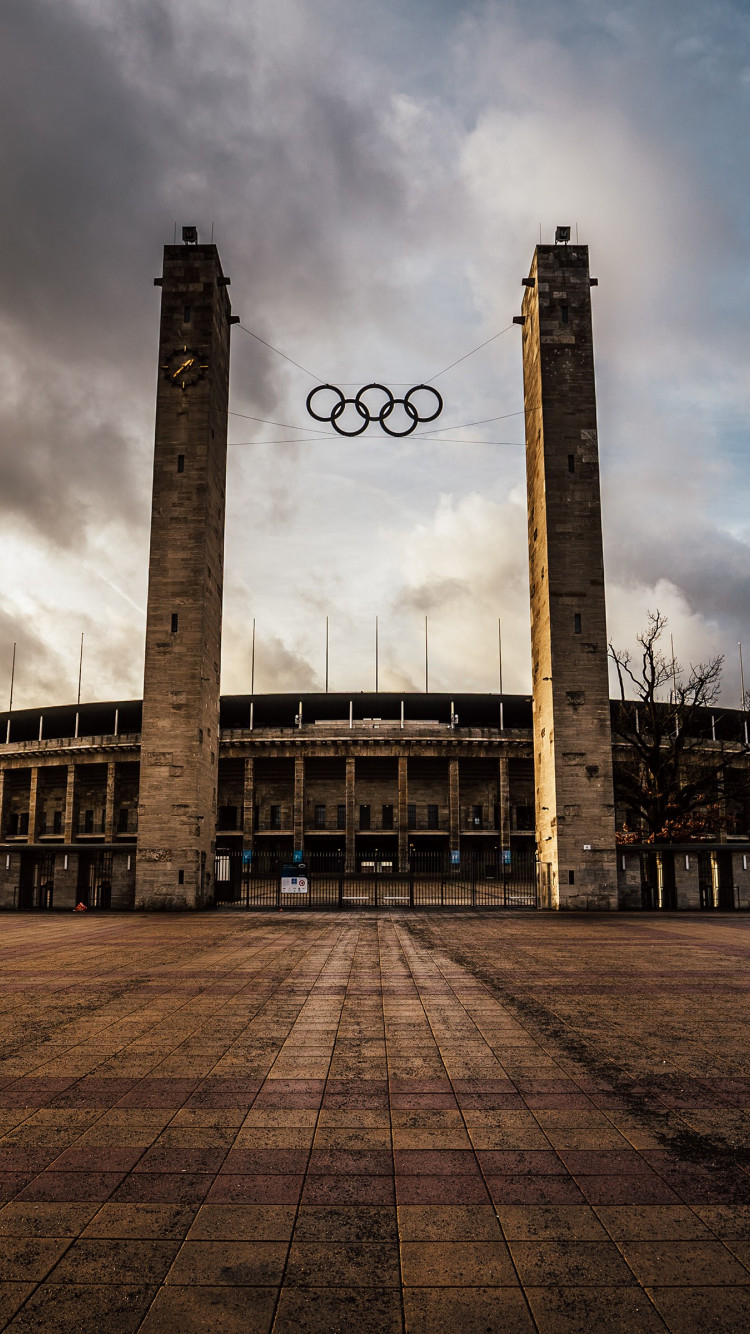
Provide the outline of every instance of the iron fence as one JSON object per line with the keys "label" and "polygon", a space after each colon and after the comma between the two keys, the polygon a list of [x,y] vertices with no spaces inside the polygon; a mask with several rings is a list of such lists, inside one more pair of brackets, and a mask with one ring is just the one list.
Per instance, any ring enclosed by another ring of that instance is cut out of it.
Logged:
{"label": "iron fence", "polygon": [[[536,908],[538,904],[537,867],[534,852],[514,851],[499,857],[466,855],[457,864],[441,853],[417,853],[410,856],[408,870],[398,870],[394,860],[374,854],[361,855],[357,869],[347,871],[343,855],[310,853],[303,866],[292,867],[281,857],[262,853],[249,856],[233,849],[217,853],[215,868],[215,904],[221,908],[307,910],[480,908],[485,909]],[[296,870],[304,877],[305,887],[301,893],[296,886],[282,887]]]}

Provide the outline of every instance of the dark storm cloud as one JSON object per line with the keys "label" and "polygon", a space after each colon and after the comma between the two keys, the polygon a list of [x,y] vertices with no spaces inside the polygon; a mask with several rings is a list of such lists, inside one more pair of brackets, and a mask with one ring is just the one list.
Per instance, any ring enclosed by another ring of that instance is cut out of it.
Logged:
{"label": "dark storm cloud", "polygon": [[29,530],[49,545],[80,550],[90,523],[100,525],[115,513],[133,527],[133,535],[145,540],[144,488],[136,485],[129,457],[134,443],[118,423],[108,416],[106,404],[93,397],[80,376],[69,378],[59,366],[46,368],[41,386],[39,374],[28,364],[15,366],[15,392],[10,401],[0,402],[0,437],[4,443],[0,453],[0,512],[6,523]]}
{"label": "dark storm cloud", "polygon": [[263,692],[281,692],[297,689],[304,691],[320,690],[321,683],[318,675],[303,655],[296,653],[276,637],[270,637],[259,646],[256,661],[256,688]]}
{"label": "dark storm cloud", "polygon": [[[347,229],[366,250],[368,234],[396,211],[404,188],[377,117],[362,96],[334,77],[321,78],[314,47],[320,36],[291,40],[280,11],[275,32],[259,34],[262,8],[249,5],[243,26],[215,25],[203,6],[187,3],[59,4],[46,0],[12,0],[4,6],[0,118],[11,130],[0,146],[0,167],[8,201],[0,259],[6,356],[0,402],[4,462],[0,482],[0,505],[52,536],[68,539],[75,514],[77,541],[85,540],[87,514],[80,512],[79,478],[98,501],[130,519],[136,497],[144,503],[147,455],[129,457],[133,429],[146,439],[151,422],[157,298],[151,285],[163,241],[171,239],[171,219],[200,222],[203,236],[214,217],[235,259],[235,302],[249,326],[273,335],[273,319],[306,307],[323,317],[358,290],[352,266],[361,255],[342,241]],[[240,336],[235,342],[241,396],[272,416],[285,366],[269,350]],[[278,36],[278,48],[269,59],[268,39]]]}
{"label": "dark storm cloud", "polygon": [[466,597],[470,590],[469,581],[455,578],[432,578],[414,587],[403,588],[396,601],[396,611],[416,611],[429,612],[439,608],[445,607],[458,600]]}
{"label": "dark storm cloud", "polygon": [[[43,633],[38,633],[30,619],[19,622],[18,618],[8,611],[0,599],[0,644],[2,651],[0,658],[0,711],[6,710],[9,704],[14,644],[16,649],[15,662],[14,699],[17,708],[20,695],[27,696],[30,690],[40,702],[47,699],[58,701],[61,679],[67,665],[59,655],[52,651]],[[63,693],[69,696],[71,691],[68,687]],[[6,740],[2,734],[0,742]]]}
{"label": "dark storm cloud", "polygon": [[747,543],[692,514],[686,531],[668,516],[650,528],[647,542],[635,542],[618,535],[615,545],[618,581],[625,586],[630,582],[655,584],[660,580],[667,580],[682,592],[691,611],[708,619],[722,623],[733,636],[744,627],[747,635],[750,604],[750,572]]}

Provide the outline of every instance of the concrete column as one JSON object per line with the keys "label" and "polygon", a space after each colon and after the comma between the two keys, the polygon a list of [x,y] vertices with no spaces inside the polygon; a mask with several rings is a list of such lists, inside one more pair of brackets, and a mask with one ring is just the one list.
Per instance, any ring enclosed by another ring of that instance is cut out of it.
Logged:
{"label": "concrete column", "polygon": [[727,826],[727,810],[724,774],[720,773],[717,780],[718,794],[719,818],[719,827],[718,842],[726,842]]}
{"label": "concrete column", "polygon": [[107,763],[107,775],[105,809],[105,821],[104,834],[106,842],[113,842],[115,831],[114,825],[115,817],[115,788],[116,766],[113,760]]}
{"label": "concrete column", "polygon": [[408,760],[406,756],[399,756],[398,761],[398,864],[400,873],[408,870],[409,861],[408,850]]}
{"label": "concrete column", "polygon": [[[16,900],[16,888],[18,884],[18,863],[19,859],[17,854],[4,851],[0,854],[0,908],[12,908]],[[6,868],[6,861],[9,863]]]}
{"label": "concrete column", "polygon": [[699,909],[699,891],[698,858],[697,853],[686,853],[682,851],[675,851],[674,856],[677,905],[679,909]]}
{"label": "concrete column", "polygon": [[304,848],[304,804],[305,782],[305,764],[304,757],[296,756],[294,762],[294,794],[293,817],[293,840],[294,850],[300,850]]}
{"label": "concrete column", "polygon": [[212,902],[220,717],[220,677],[230,336],[231,313],[227,287],[216,247],[208,243],[165,246],[163,274],[158,281],[162,295],[159,347],[141,748],[136,905],[146,909],[201,908]]}
{"label": "concrete column", "polygon": [[507,757],[500,757],[499,762],[499,824],[498,833],[501,850],[505,851],[510,848],[510,802],[509,763]]}
{"label": "concrete column", "polygon": [[254,758],[245,759],[244,776],[243,811],[243,845],[245,849],[252,849],[254,841],[254,799],[255,789]]}
{"label": "concrete column", "polygon": [[595,387],[588,248],[576,243],[537,246],[523,302],[523,353],[525,398],[532,659],[533,722],[537,849],[553,907],[600,910],[617,908],[613,779]]}
{"label": "concrete column", "polygon": [[459,762],[456,758],[449,760],[449,818],[450,846],[451,850],[458,850],[460,846],[460,798],[459,775]]}
{"label": "concrete column", "polygon": [[75,793],[75,765],[69,764],[67,770],[66,796],[65,800],[64,821],[64,842],[69,845],[73,840],[74,803]]}
{"label": "concrete column", "polygon": [[28,843],[34,843],[36,838],[38,801],[38,789],[39,771],[38,766],[32,766],[30,777],[29,810]]}
{"label": "concrete column", "polygon": [[354,872],[355,866],[355,757],[347,757],[345,762],[346,766],[345,791],[346,795],[346,853],[345,868],[347,872]]}
{"label": "concrete column", "polygon": [[641,871],[640,852],[633,851],[626,846],[622,846],[618,849],[617,856],[618,886],[618,908],[629,911],[642,909]]}
{"label": "concrete column", "polygon": [[733,865],[733,879],[738,888],[739,894],[739,906],[743,909],[750,907],[750,854],[736,851],[732,853]]}

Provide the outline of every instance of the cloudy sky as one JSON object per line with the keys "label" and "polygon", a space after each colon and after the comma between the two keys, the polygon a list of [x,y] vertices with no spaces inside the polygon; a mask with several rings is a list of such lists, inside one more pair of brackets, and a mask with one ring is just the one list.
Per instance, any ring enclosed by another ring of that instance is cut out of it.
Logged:
{"label": "cloudy sky", "polygon": [[323,682],[326,615],[330,621],[332,689],[372,689],[374,617],[379,616],[382,689],[422,688],[424,615],[430,616],[430,685],[436,689],[497,689],[497,617],[502,617],[505,689],[530,689],[520,330],[512,329],[437,379],[446,402],[439,435],[397,443],[374,431],[349,443],[313,434],[304,399],[316,380],[420,382],[511,324],[535,242],[568,222],[590,246],[592,266],[609,621],[615,643],[629,645],[650,607],[666,611],[681,660],[726,652],[725,702],[738,699],[737,640],[750,644],[749,352],[750,13],[745,0],[532,1],[480,3],[427,0],[5,0],[0,11],[0,167],[4,188],[0,258],[0,706],[5,706],[13,645],[17,641],[16,705],[68,702],[76,695],[80,633],[85,632],[83,698],[135,697],[141,693],[159,293],[152,285],[176,222],[214,231],[242,323],[312,372],[300,371],[238,328],[233,329],[223,690],[249,691],[252,617],[257,621],[257,689],[317,689]]}

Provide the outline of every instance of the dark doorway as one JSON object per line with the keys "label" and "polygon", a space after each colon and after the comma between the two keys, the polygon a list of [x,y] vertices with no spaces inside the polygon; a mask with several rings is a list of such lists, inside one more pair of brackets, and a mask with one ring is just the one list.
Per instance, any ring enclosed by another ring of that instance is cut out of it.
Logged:
{"label": "dark doorway", "polygon": [[642,906],[644,910],[654,910],[658,905],[658,874],[657,861],[655,853],[641,853],[641,888]]}
{"label": "dark doorway", "polygon": [[79,853],[77,889],[77,902],[91,909],[107,909],[111,908],[113,853],[106,851],[93,851]]}
{"label": "dark doorway", "polygon": [[22,851],[20,855],[20,869],[18,903],[19,910],[28,911],[34,908],[34,877],[36,857],[34,853],[29,851]]}
{"label": "dark doorway", "polygon": [[702,850],[698,855],[699,903],[700,910],[709,910],[713,908],[713,883],[711,854]]}

